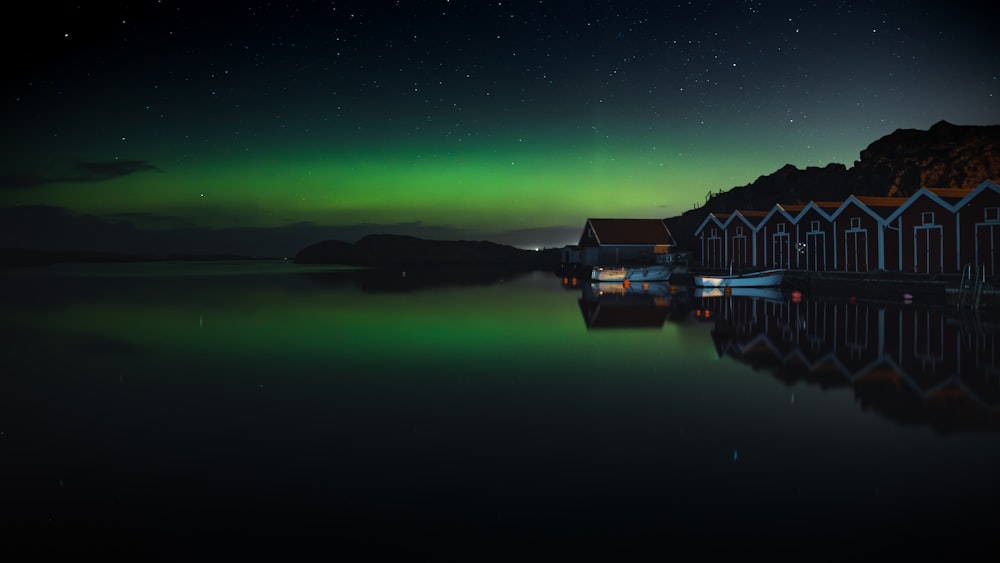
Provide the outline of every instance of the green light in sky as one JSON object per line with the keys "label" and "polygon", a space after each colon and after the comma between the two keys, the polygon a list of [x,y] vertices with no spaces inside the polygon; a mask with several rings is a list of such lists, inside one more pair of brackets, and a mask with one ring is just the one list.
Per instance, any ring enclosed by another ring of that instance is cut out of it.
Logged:
{"label": "green light in sky", "polygon": [[[746,170],[770,166],[758,164],[759,156],[734,152],[726,156],[692,147],[690,151],[679,150],[675,145],[586,143],[587,147],[556,143],[553,149],[544,144],[512,141],[491,146],[480,141],[457,149],[452,146],[393,146],[326,153],[315,148],[303,153],[287,149],[269,153],[217,154],[212,158],[150,160],[164,173],[138,173],[102,182],[55,184],[20,192],[18,203],[43,203],[94,214],[139,213],[182,218],[190,224],[212,227],[243,226],[278,226],[296,222],[311,222],[322,225],[419,222],[462,228],[497,229],[576,224],[591,216],[666,217],[677,215],[703,201],[705,193],[751,181]],[[171,226],[163,222],[141,225],[146,227]]]}

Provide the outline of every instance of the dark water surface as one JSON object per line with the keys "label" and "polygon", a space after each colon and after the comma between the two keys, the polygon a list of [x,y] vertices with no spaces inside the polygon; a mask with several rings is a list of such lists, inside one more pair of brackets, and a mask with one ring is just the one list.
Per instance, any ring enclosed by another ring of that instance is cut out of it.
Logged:
{"label": "dark water surface", "polygon": [[921,305],[735,296],[702,297],[687,288],[584,288],[544,272],[513,276],[342,271],[335,268],[253,263],[71,265],[1,271],[3,375],[0,379],[0,510],[5,552],[121,554],[133,560],[243,559],[262,554],[273,560],[409,553],[480,559],[496,554],[521,558],[540,554],[629,556],[647,549],[657,557],[724,554],[810,560],[828,555],[1000,555],[1000,328],[973,315]]}

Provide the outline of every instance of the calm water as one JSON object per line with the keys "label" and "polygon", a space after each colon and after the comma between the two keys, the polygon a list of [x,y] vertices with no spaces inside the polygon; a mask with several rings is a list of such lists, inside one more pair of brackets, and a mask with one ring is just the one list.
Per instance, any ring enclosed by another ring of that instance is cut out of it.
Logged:
{"label": "calm water", "polygon": [[646,546],[658,553],[771,553],[801,560],[834,553],[997,553],[1000,488],[1000,330],[977,317],[919,305],[736,296],[702,297],[687,288],[583,288],[544,271],[520,276],[381,274],[277,263],[164,264],[74,265],[0,271],[4,376],[0,377],[0,503],[5,549],[123,552],[143,559],[306,552],[337,556],[356,550],[449,554],[534,553],[540,549],[621,554]]}

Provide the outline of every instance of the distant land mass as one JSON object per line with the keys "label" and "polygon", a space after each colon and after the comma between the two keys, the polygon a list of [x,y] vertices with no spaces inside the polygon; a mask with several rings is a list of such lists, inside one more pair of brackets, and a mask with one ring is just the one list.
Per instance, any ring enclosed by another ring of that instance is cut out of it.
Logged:
{"label": "distant land mass", "polygon": [[337,240],[326,240],[308,246],[297,253],[293,262],[301,264],[340,264],[371,267],[402,266],[416,267],[469,266],[503,266],[530,269],[553,269],[559,265],[559,249],[528,250],[486,241],[465,241],[429,240],[405,235],[375,234],[366,236],[353,243]]}
{"label": "distant land mass", "polygon": [[842,164],[800,169],[788,164],[770,175],[760,177],[750,184],[707,195],[705,204],[678,216],[664,219],[680,248],[692,250],[698,245],[693,233],[708,213],[730,213],[737,210],[769,210],[776,204],[804,204],[810,201],[841,201],[850,196],[871,196],[908,197],[921,188],[974,188],[985,180],[1000,181],[1000,125],[976,126],[956,125],[941,120],[928,130],[900,129],[873,142],[860,152],[860,159],[849,168]]}

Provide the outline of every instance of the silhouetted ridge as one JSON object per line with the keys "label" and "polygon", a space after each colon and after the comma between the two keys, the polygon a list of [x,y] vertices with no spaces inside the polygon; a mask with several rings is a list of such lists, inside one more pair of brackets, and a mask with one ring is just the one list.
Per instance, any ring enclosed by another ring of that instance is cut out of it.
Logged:
{"label": "silhouetted ridge", "polygon": [[429,240],[405,235],[375,234],[363,237],[353,244],[338,240],[321,241],[303,248],[295,257],[295,262],[305,264],[338,264],[362,266],[389,266],[396,265],[419,266],[486,266],[499,265],[553,268],[558,262],[558,250],[530,251],[487,241],[465,241]]}

